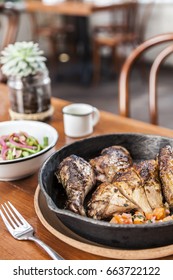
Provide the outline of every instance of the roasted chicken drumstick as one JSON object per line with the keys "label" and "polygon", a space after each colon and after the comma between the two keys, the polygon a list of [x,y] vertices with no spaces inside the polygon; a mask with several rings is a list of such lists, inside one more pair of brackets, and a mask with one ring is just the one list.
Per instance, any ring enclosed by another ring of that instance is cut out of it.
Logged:
{"label": "roasted chicken drumstick", "polygon": [[90,164],[82,158],[75,155],[71,155],[63,160],[60,164],[58,169],[55,174],[57,176],[58,180],[63,186],[66,192],[67,196],[66,208],[70,210],[81,215],[85,215],[85,211],[83,205],[85,197],[95,184],[95,176],[92,168]]}

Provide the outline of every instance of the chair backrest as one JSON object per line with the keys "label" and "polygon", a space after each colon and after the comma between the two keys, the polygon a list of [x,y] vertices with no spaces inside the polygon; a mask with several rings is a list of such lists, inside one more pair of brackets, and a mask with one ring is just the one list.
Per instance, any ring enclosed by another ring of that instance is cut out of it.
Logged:
{"label": "chair backrest", "polygon": [[148,23],[149,19],[152,15],[152,11],[154,10],[155,4],[155,0],[151,0],[150,2],[146,3],[139,3],[138,6],[138,11],[136,16],[135,17],[136,23],[134,28],[135,28],[134,30],[137,35],[137,44],[138,44],[142,43],[145,39],[146,28],[147,28]]}
{"label": "chair backrest", "polygon": [[112,7],[112,21],[114,24],[115,31],[119,31],[127,33],[133,33],[135,30],[136,21],[137,17],[138,1],[134,1],[136,0],[129,2],[126,1],[122,4],[117,4]]}
{"label": "chair backrest", "polygon": [[[1,49],[2,49],[8,45],[8,44],[13,43],[16,41],[17,34],[18,30],[19,22],[19,11],[18,11],[15,9],[10,8],[6,8],[5,5],[1,4],[0,7],[0,16],[2,20],[4,18],[6,22],[5,34],[2,34],[3,39],[1,45]],[[2,22],[1,21],[0,26],[2,26]]]}
{"label": "chair backrest", "polygon": [[[134,64],[144,52],[148,50],[155,46],[163,44],[164,48],[157,56],[152,65],[149,75],[149,104],[150,122],[153,124],[158,124],[158,120],[157,99],[157,82],[158,72],[160,67],[162,63],[173,51],[173,33],[167,33],[165,34],[161,34],[153,37],[145,41],[132,51],[128,57],[123,65],[120,75],[119,80],[119,112],[121,116],[128,117],[130,116],[129,107],[130,107],[129,100],[129,87],[130,75],[133,68]],[[171,45],[165,47],[165,43],[168,43],[171,42]]]}
{"label": "chair backrest", "polygon": [[137,23],[137,18],[139,6],[138,1],[133,1],[126,4],[125,16],[124,17],[126,21],[125,23],[127,27],[127,32],[132,33],[136,32],[135,31],[135,27]]}
{"label": "chair backrest", "polygon": [[[98,11],[106,10],[109,11],[110,17],[109,31],[114,33],[113,34],[119,33],[123,33],[131,35],[125,44],[129,41],[133,46],[136,46],[141,43],[145,40],[145,36],[146,30],[150,16],[151,16],[155,6],[155,0],[151,0],[150,2],[146,3],[142,3],[138,0],[134,0],[128,1],[124,0],[124,1],[115,4],[109,5],[106,7],[101,7],[95,8],[97,12]],[[95,26],[94,30],[97,35],[98,30],[99,31],[104,31],[104,27],[102,26]]]}
{"label": "chair backrest", "polygon": [[[6,6],[4,4],[0,4],[0,29],[2,29],[2,35],[1,33],[2,38],[0,47],[0,51],[4,49],[8,44],[12,44],[15,43],[17,36],[19,24],[20,16],[20,11],[19,11],[16,9],[4,7]],[[0,70],[0,82],[6,83],[6,76],[5,78],[1,71]],[[2,21],[5,21],[5,29],[3,24]]]}
{"label": "chair backrest", "polygon": [[[109,27],[110,25],[110,30],[119,32],[123,33],[122,32],[128,33],[126,32],[133,32],[133,31],[135,27],[138,4],[138,2],[137,0],[127,1],[125,0],[119,3],[113,4],[112,4],[105,6],[97,6],[92,9],[96,12],[106,11],[109,12],[110,18],[109,16],[110,20]],[[96,26],[96,31],[99,30],[101,25],[97,26],[99,27]]]}

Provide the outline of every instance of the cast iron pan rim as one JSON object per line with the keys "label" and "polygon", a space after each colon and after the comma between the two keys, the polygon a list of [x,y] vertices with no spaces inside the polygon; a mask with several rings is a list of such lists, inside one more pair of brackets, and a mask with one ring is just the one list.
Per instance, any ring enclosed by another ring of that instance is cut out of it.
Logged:
{"label": "cast iron pan rim", "polygon": [[[82,142],[86,142],[86,141],[91,139],[96,140],[100,138],[115,136],[137,136],[142,137],[144,136],[148,138],[153,137],[160,139],[163,138],[167,140],[172,139],[173,139],[173,137],[169,137],[161,136],[158,134],[153,134],[137,133],[132,133],[128,132],[130,133],[118,133],[102,134],[91,137],[86,137],[88,138],[78,140],[70,144],[65,145],[63,146],[52,154],[51,156],[52,156],[58,152],[63,150],[65,148],[69,146],[77,145],[75,144],[77,143],[81,144]],[[49,159],[49,158],[43,163],[46,164]]]}

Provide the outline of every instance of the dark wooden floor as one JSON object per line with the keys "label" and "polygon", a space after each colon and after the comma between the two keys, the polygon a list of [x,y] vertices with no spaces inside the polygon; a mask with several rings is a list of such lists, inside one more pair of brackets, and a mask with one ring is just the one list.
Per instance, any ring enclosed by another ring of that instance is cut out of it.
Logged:
{"label": "dark wooden floor", "polygon": [[[52,95],[61,98],[74,102],[83,102],[88,103],[100,109],[108,111],[113,113],[118,114],[118,77],[112,73],[111,68],[106,62],[102,70],[100,83],[96,86],[92,86],[91,79],[92,67],[88,64],[86,69],[90,74],[86,80],[84,74],[81,79],[81,73],[83,73],[83,66],[79,63],[67,63],[59,63],[55,66],[50,68],[50,73],[52,81]],[[169,128],[173,128],[173,69],[170,67],[166,67],[160,70],[158,85],[159,124]],[[147,103],[148,105],[148,90],[147,83],[148,85],[147,75],[143,76],[140,70],[136,69],[133,73],[130,86],[131,90],[131,116],[136,119],[142,120],[147,122],[149,121]],[[150,72],[148,66],[146,66],[146,73]]]}

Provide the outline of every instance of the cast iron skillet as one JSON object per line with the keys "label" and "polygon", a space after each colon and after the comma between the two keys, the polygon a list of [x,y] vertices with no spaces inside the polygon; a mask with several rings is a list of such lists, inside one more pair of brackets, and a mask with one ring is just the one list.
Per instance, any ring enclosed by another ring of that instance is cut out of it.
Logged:
{"label": "cast iron skillet", "polygon": [[[121,145],[129,151],[134,161],[138,161],[143,159],[154,159],[159,151],[160,148],[168,144],[173,145],[173,139],[159,136],[140,134],[111,134],[107,135],[102,135],[81,140],[66,146],[52,154],[44,163],[41,168],[39,174],[39,184],[42,191],[45,196],[49,208],[57,214],[57,216],[66,226],[79,235],[91,241],[111,247],[115,247],[133,249],[139,249],[156,247],[173,244],[173,221],[139,225],[125,225],[111,224],[105,221],[98,221],[91,218],[81,216],[70,211],[64,209],[66,197],[63,187],[58,183],[54,174],[60,162],[66,157],[72,154],[82,157],[87,160],[99,155],[102,149],[114,145]],[[87,196],[86,201],[91,197],[91,193]]]}

